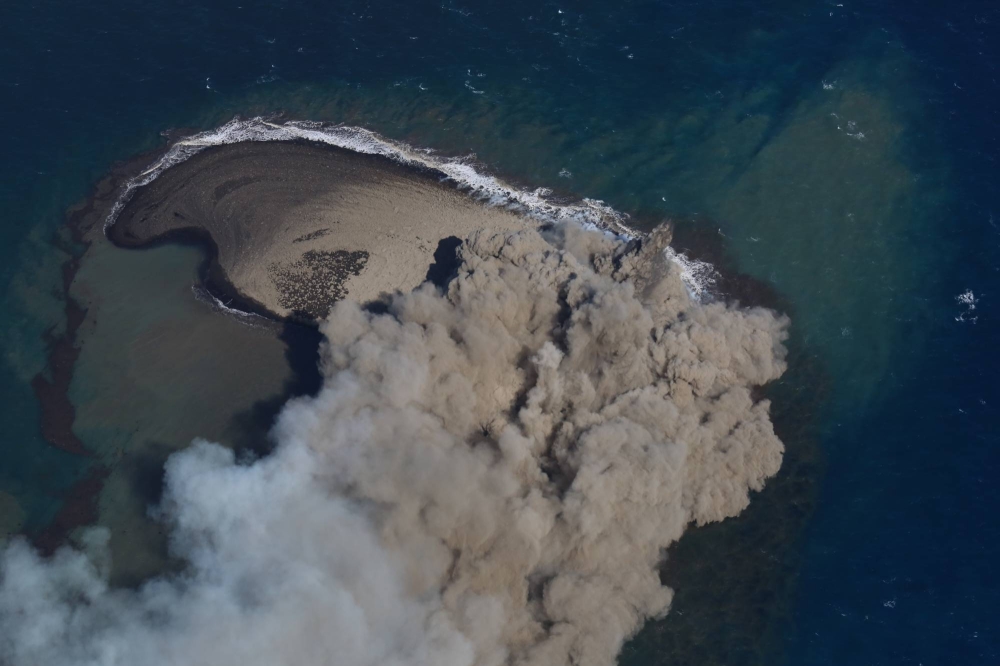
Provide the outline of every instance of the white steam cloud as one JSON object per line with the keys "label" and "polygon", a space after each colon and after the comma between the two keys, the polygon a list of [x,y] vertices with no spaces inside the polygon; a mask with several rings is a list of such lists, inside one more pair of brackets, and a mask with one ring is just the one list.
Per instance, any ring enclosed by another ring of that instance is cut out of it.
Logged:
{"label": "white steam cloud", "polygon": [[290,402],[275,425],[275,453],[251,464],[238,464],[230,451],[202,441],[169,459],[160,516],[170,530],[172,552],[188,564],[182,573],[158,578],[133,591],[107,587],[100,532],[92,532],[88,554],[66,548],[44,561],[23,542],[10,544],[0,560],[0,663],[16,665],[210,665],[333,664],[339,666],[608,666],[644,620],[666,614],[673,594],[658,579],[663,552],[693,522],[700,524],[737,515],[780,465],[783,448],[772,429],[766,401],[755,402],[750,389],[782,374],[786,320],[766,310],[694,302],[663,252],[670,235],[663,231],[629,245],[567,225],[544,237],[533,230],[511,235],[475,234],[460,247],[461,268],[444,295],[430,284],[393,298],[387,314],[372,314],[347,301],[337,304],[325,326],[324,387],[317,396]]}

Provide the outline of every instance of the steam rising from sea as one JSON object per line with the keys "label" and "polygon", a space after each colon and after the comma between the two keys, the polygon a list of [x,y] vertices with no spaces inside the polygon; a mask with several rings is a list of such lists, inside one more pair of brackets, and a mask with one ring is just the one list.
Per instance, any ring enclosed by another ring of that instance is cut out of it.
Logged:
{"label": "steam rising from sea", "polygon": [[607,666],[644,620],[667,613],[673,592],[659,583],[658,568],[665,550],[692,522],[701,524],[737,515],[780,465],[783,448],[772,429],[767,401],[755,401],[751,389],[783,373],[787,320],[767,310],[699,302],[688,295],[677,265],[664,258],[670,234],[664,229],[633,243],[568,224],[543,235],[531,230],[509,235],[474,234],[459,247],[459,271],[444,293],[430,284],[393,298],[386,314],[371,314],[352,302],[340,302],[323,325],[322,391],[287,404],[274,430],[275,451],[264,459],[242,463],[221,446],[201,441],[168,460],[163,501],[155,511],[170,533],[171,551],[187,565],[183,572],[150,581],[137,590],[108,589],[104,532],[90,531],[84,552],[66,548],[44,561],[22,540],[9,545],[0,560],[0,662],[14,664],[329,664],[360,665],[497,666],[502,664]]}

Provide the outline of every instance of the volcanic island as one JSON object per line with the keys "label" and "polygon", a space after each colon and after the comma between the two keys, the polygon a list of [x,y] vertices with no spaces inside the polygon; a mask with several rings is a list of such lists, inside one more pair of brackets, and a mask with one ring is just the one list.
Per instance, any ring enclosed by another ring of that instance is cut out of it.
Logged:
{"label": "volcanic island", "polygon": [[509,232],[538,227],[538,223],[507,207],[485,205],[434,169],[401,164],[391,159],[309,141],[239,142],[210,147],[167,169],[148,185],[137,188],[106,233],[113,243],[123,247],[143,247],[165,242],[192,242],[207,245],[210,255],[204,282],[221,301],[238,309],[306,323],[323,320],[334,302],[348,297],[359,302],[372,302],[396,291],[409,291],[426,280],[446,281],[459,243],[475,229]]}

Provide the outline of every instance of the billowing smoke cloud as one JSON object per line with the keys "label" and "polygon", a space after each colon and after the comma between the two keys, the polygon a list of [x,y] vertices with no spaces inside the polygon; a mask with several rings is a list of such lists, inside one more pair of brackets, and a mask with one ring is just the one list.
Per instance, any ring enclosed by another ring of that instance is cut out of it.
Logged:
{"label": "billowing smoke cloud", "polygon": [[544,236],[532,230],[512,235],[475,234],[460,247],[461,266],[445,295],[430,284],[393,298],[387,314],[372,314],[347,301],[337,304],[325,326],[324,387],[317,397],[290,402],[275,427],[276,452],[251,464],[237,464],[229,451],[203,441],[169,460],[160,515],[171,532],[171,550],[188,563],[183,573],[151,581],[138,590],[113,590],[106,586],[98,531],[88,554],[66,549],[44,562],[23,542],[8,547],[0,564],[0,662],[14,664],[230,665],[287,664],[474,666],[607,666],[644,620],[667,613],[672,592],[660,584],[657,569],[666,549],[689,526],[737,515],[780,465],[783,447],[772,431],[766,401],[755,402],[750,389],[782,374],[786,321],[766,310],[692,302],[663,250],[670,234],[662,231],[629,246],[567,225]]}

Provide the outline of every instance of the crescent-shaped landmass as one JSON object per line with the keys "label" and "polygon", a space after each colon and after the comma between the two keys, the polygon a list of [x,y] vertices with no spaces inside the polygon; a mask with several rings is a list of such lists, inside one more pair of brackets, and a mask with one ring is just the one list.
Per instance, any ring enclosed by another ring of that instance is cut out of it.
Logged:
{"label": "crescent-shaped landmass", "polygon": [[459,241],[475,229],[518,230],[534,224],[509,209],[484,205],[432,170],[409,167],[380,156],[362,154],[332,146],[303,142],[248,142],[211,147],[170,168],[145,187],[138,188],[107,232],[112,241],[121,246],[139,247],[166,240],[203,239],[212,250],[210,281],[246,306],[279,317],[310,321],[323,320],[333,303],[345,297],[368,303],[384,294],[416,287],[444,265]]}

